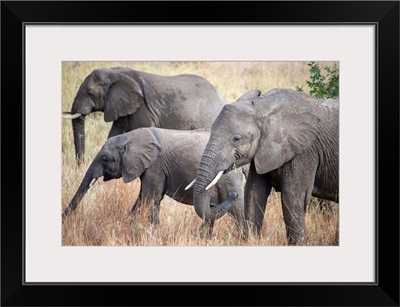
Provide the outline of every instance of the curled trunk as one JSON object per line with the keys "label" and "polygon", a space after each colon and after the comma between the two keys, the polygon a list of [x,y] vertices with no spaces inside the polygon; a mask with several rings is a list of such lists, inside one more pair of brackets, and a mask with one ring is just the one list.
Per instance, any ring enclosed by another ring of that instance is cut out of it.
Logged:
{"label": "curled trunk", "polygon": [[211,195],[211,188],[209,191],[207,188],[213,180],[213,179],[217,177],[218,173],[215,163],[216,160],[212,158],[208,155],[203,155],[196,177],[196,181],[194,187],[194,205],[195,211],[198,216],[204,220],[209,221],[213,221],[223,216],[227,212],[229,211],[232,206],[238,195],[236,192],[232,194],[225,200],[221,204],[211,205],[210,201]]}
{"label": "curled trunk", "polygon": [[78,165],[79,165],[84,162],[85,142],[85,116],[81,116],[77,118],[72,120],[73,133],[74,137],[75,152]]}

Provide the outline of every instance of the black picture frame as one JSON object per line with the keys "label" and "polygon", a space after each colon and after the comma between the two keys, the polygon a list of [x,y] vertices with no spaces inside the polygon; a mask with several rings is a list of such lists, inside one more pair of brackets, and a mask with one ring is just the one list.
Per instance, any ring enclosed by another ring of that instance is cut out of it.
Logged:
{"label": "black picture frame", "polygon": [[[1,1],[1,211],[1,306],[213,306],[399,306],[399,121],[399,1],[225,1],[189,1],[185,2],[151,1],[42,1]],[[375,151],[376,193],[376,283],[329,283],[313,284],[279,283],[268,284],[258,283],[181,283],[113,284],[108,283],[90,284],[25,284],[24,279],[24,228],[25,178],[24,87],[24,25],[29,23],[50,24],[88,23],[93,24],[109,23],[224,24],[368,24],[375,25],[376,45],[376,147]]]}

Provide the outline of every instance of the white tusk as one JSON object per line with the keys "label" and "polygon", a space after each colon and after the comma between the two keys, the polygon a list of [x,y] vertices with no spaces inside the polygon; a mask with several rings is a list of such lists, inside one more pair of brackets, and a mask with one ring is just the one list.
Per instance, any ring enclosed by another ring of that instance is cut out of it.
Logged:
{"label": "white tusk", "polygon": [[220,171],[216,176],[212,182],[204,189],[207,190],[208,190],[214,186],[218,181],[222,175],[224,171]]}
{"label": "white tusk", "polygon": [[193,186],[196,180],[195,178],[185,189],[186,190],[187,190]]}
{"label": "white tusk", "polygon": [[75,119],[81,116],[83,114],[79,113],[76,113],[72,115],[66,114],[67,115],[62,115],[63,118],[71,119]]}
{"label": "white tusk", "polygon": [[94,178],[93,180],[92,178],[91,184],[90,182],[89,189],[93,184],[94,186],[94,184],[98,179],[99,178]]}

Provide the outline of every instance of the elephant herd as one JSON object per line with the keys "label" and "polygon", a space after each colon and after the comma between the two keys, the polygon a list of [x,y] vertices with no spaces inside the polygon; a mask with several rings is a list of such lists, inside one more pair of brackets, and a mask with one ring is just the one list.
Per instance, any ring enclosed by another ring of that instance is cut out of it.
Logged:
{"label": "elephant herd", "polygon": [[100,111],[104,113],[104,121],[113,123],[107,140],[91,163],[77,191],[62,215],[65,219],[77,206],[96,179],[103,177],[104,181],[120,178],[127,184],[137,178],[141,180],[140,194],[132,208],[132,214],[143,205],[150,206],[150,222],[154,225],[159,223],[160,202],[165,194],[181,203],[194,206],[195,212],[204,221],[199,232],[211,236],[215,221],[229,212],[234,218],[241,235],[245,240],[250,232],[260,235],[269,194],[273,188],[280,193],[284,220],[289,245],[302,245],[307,243],[305,220],[306,210],[312,196],[338,202],[339,144],[339,98],[317,99],[298,91],[279,88],[262,94],[257,88],[246,92],[234,102],[228,103],[210,82],[200,76],[189,74],[162,76],[120,67],[96,69],[85,78],[76,95],[70,112],[63,116],[72,119],[72,123],[77,164],[83,163],[85,148],[85,116],[93,112]]}

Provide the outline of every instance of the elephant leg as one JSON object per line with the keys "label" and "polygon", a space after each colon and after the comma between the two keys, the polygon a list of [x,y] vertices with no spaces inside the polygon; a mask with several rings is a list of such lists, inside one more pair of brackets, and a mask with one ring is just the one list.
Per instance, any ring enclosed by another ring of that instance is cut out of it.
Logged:
{"label": "elephant leg", "polygon": [[144,202],[143,201],[140,194],[139,195],[137,199],[131,209],[131,213],[134,214],[141,208]]}
{"label": "elephant leg", "polygon": [[[293,196],[287,193],[282,193],[282,207],[287,236],[289,246],[290,245],[300,245],[305,243],[306,238],[305,215],[306,211],[300,199],[297,199]],[[311,198],[306,197],[310,200]]]}
{"label": "elephant leg", "polygon": [[228,212],[231,217],[233,218],[239,232],[239,237],[244,240],[245,226],[245,220],[243,204],[244,204],[243,174],[242,171],[239,173],[235,170],[224,175],[221,179],[217,184],[213,194],[211,198],[213,203],[221,203],[225,201],[230,195],[237,194],[237,198],[233,202],[231,207]]}
{"label": "elephant leg", "polygon": [[240,236],[241,239],[245,239],[245,219],[244,210],[242,205],[244,202],[244,198],[242,194],[239,194],[238,198],[235,201],[232,207],[229,212],[232,216],[234,219],[238,229]]}
{"label": "elephant leg", "polygon": [[155,197],[157,198],[153,198],[153,202],[151,207],[150,220],[151,224],[154,225],[158,225],[160,221],[159,220],[160,209],[160,205],[162,198],[163,197]]}
{"label": "elephant leg", "polygon": [[312,170],[307,172],[302,172],[302,174],[298,174],[293,178],[285,178],[281,192],[281,198],[283,215],[286,228],[287,237],[289,245],[301,245],[305,244],[307,240],[306,235],[306,231],[305,218],[307,207],[311,200],[311,196],[314,180],[314,174]]}
{"label": "elephant leg", "polygon": [[257,174],[254,163],[254,160],[250,164],[247,181],[246,182],[244,200],[244,211],[246,223],[246,231],[245,235],[248,236],[250,230],[257,235],[260,235],[260,233],[264,217],[265,210],[267,203],[268,197],[271,191],[272,187],[267,177],[262,175]]}
{"label": "elephant leg", "polygon": [[143,203],[142,194],[142,186],[140,183],[140,190],[137,198],[134,204],[131,209],[131,214],[134,214],[139,211],[141,207],[142,207],[144,202]]}
{"label": "elephant leg", "polygon": [[142,184],[141,187],[141,191],[142,197],[150,209],[150,214],[149,218],[151,225],[158,225],[159,223],[160,204],[163,197],[165,193],[165,178],[161,174],[145,172],[141,179]]}
{"label": "elephant leg", "polygon": [[114,121],[112,125],[111,129],[109,133],[108,138],[118,135],[123,134],[125,131],[121,126],[119,122],[118,121]]}

